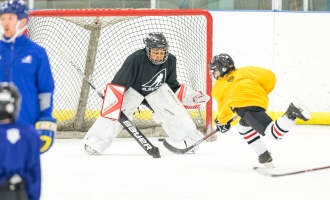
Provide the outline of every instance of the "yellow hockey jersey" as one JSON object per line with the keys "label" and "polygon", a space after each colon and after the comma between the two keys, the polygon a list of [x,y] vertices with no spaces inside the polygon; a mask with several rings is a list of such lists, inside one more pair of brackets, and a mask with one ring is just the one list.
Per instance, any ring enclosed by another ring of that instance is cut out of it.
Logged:
{"label": "yellow hockey jersey", "polygon": [[274,73],[269,69],[252,66],[248,66],[239,68],[231,72],[224,77],[217,79],[212,89],[212,97],[217,101],[218,105],[218,113],[217,120],[222,124],[226,124],[231,118],[233,113],[231,108],[238,108],[252,106],[258,106],[267,109],[268,105],[268,94],[274,89],[276,81],[276,77]]}

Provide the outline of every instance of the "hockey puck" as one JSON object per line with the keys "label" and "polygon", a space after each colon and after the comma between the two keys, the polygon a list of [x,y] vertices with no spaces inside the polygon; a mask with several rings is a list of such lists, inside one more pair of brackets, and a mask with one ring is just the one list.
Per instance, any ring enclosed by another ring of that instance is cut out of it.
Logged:
{"label": "hockey puck", "polygon": [[162,141],[166,140],[163,138],[159,138],[158,141],[162,142]]}

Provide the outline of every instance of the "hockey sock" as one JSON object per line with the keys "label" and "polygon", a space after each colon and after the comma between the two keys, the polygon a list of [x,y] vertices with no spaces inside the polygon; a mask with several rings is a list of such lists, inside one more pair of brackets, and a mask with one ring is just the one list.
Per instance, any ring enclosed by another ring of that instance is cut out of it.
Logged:
{"label": "hockey sock", "polygon": [[240,134],[243,138],[248,144],[252,149],[258,156],[267,151],[267,148],[261,138],[258,132],[253,129],[252,127],[248,126],[243,126],[240,124],[237,125],[237,130],[238,130]]}
{"label": "hockey sock", "polygon": [[275,121],[268,125],[268,126],[266,129],[265,134],[269,139],[276,140],[281,140],[289,131],[294,125],[296,120],[292,120],[290,119],[286,116],[282,116]]}

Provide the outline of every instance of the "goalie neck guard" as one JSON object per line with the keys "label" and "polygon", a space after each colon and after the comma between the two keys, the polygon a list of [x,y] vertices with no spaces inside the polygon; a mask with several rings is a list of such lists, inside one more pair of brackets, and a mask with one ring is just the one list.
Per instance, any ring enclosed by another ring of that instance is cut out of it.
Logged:
{"label": "goalie neck guard", "polygon": [[[168,43],[165,37],[162,33],[149,33],[147,37],[144,40],[145,47],[147,55],[149,59],[154,65],[158,65],[163,64],[167,60],[169,52],[168,51]],[[161,51],[164,55],[159,59],[155,59],[155,58],[152,54],[152,50],[156,50],[156,49]]]}
{"label": "goalie neck guard", "polygon": [[13,121],[15,121],[18,116],[19,111],[20,109],[21,97],[19,91],[16,86],[12,83],[5,82],[1,82],[0,85],[0,120],[6,119],[8,118],[12,120]]}

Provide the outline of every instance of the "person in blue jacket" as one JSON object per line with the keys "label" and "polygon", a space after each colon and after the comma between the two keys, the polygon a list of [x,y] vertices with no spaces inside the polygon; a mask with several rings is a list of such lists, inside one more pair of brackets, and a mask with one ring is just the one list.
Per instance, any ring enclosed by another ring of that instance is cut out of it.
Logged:
{"label": "person in blue jacket", "polygon": [[34,126],[29,124],[20,124],[15,122],[18,116],[21,104],[21,96],[17,88],[13,83],[1,82],[0,85],[0,199],[11,200],[28,200],[40,200],[41,182],[40,151],[40,141],[39,136]]}
{"label": "person in blue jacket", "polygon": [[[29,16],[29,11],[23,0],[13,0],[11,1],[4,1],[0,6],[1,27],[0,28],[0,82],[14,82],[18,88],[22,96],[22,107],[17,122],[24,124],[30,124],[34,125],[38,122],[37,131],[40,127],[45,127],[49,125],[56,128],[56,120],[52,117],[53,105],[54,82],[48,57],[45,49],[29,39],[23,32],[26,30]],[[53,139],[51,142],[47,141],[42,141],[49,146],[42,149],[48,150],[52,144]],[[43,132],[39,130],[39,134],[42,136]],[[53,137],[55,132],[50,136]],[[49,129],[47,133],[51,132]]]}

